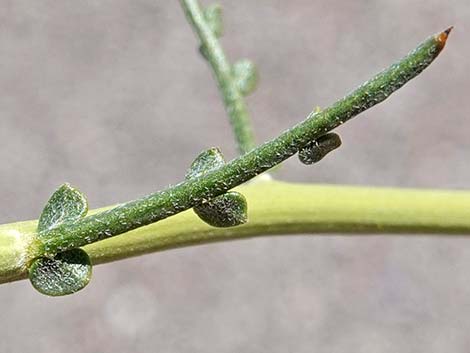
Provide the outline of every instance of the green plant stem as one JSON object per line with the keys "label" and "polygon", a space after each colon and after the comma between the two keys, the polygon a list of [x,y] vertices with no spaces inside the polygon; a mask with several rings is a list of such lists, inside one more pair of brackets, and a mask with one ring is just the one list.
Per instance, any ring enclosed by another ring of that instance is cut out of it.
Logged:
{"label": "green plant stem", "polygon": [[[453,234],[470,235],[470,192],[438,190],[424,190],[356,187],[329,185],[296,184],[273,181],[266,181],[253,184],[244,185],[235,189],[245,194],[249,205],[249,223],[231,228],[214,228],[204,223],[191,211],[187,211],[161,221],[106,240],[88,245],[84,248],[96,265],[148,253],[187,246],[259,236],[282,234],[316,234],[320,233],[359,234],[435,234],[446,235]],[[27,272],[25,262],[18,262],[18,254],[25,254],[25,248],[36,228],[38,221],[27,221],[0,226],[0,283],[26,278]]]}
{"label": "green plant stem", "polygon": [[46,240],[37,240],[32,246],[31,252],[40,255],[52,256],[58,252],[68,250],[108,238],[150,224],[181,212],[201,203],[207,199],[211,199],[247,181],[287,159],[310,142],[318,138],[362,112],[383,101],[391,94],[420,73],[435,59],[443,48],[450,29],[426,40],[417,48],[400,61],[380,73],[347,96],[323,111],[311,113],[305,120],[279,136],[221,167],[200,177],[188,180],[170,188],[143,198],[120,205],[112,209],[83,219],[72,224],[65,224],[53,229]]}
{"label": "green plant stem", "polygon": [[222,95],[226,110],[229,116],[240,153],[243,154],[251,150],[255,147],[255,141],[249,114],[244,98],[238,88],[232,75],[232,68],[217,38],[207,23],[202,10],[197,0],[181,0],[181,4],[185,12],[187,19],[192,26],[205,50],[206,57],[212,69]]}

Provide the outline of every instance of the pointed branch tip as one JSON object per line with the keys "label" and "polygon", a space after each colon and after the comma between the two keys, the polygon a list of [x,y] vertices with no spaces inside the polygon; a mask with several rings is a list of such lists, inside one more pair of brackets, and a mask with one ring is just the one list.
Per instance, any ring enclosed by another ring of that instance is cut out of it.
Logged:
{"label": "pointed branch tip", "polygon": [[436,39],[439,44],[439,49],[441,50],[443,49],[450,34],[453,28],[453,26],[450,27],[444,31],[436,35]]}

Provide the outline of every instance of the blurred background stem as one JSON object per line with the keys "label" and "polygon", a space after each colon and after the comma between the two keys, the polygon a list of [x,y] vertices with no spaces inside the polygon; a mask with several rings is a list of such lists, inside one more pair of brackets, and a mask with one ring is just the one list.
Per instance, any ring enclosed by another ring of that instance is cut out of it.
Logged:
{"label": "blurred background stem", "polygon": [[[229,62],[217,38],[221,35],[222,28],[214,30],[214,26],[211,27],[206,15],[205,17],[204,11],[196,0],[181,0],[181,4],[184,10],[189,23],[191,24],[201,43],[201,53],[209,63],[212,69],[224,102],[227,113],[229,117],[240,154],[243,154],[251,150],[255,147],[255,141],[249,114],[243,95],[236,83],[236,78],[233,74],[233,67]],[[222,26],[221,11],[219,7],[218,15],[219,19],[213,19],[214,22],[218,22],[216,26]]]}

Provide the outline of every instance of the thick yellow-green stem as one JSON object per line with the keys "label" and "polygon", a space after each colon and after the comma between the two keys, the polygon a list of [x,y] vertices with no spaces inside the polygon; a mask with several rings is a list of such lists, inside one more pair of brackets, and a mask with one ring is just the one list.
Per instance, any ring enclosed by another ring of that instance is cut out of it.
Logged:
{"label": "thick yellow-green stem", "polygon": [[[462,191],[399,189],[387,188],[375,188],[323,185],[297,184],[273,181],[260,181],[236,188],[247,197],[249,208],[249,222],[241,226],[230,228],[213,228],[201,221],[191,210],[183,212],[159,222],[84,247],[96,265],[143,254],[175,248],[212,242],[267,235],[336,233],[341,234],[400,234],[398,233],[447,235],[454,234],[470,235],[470,192]],[[27,253],[28,245],[36,230],[37,221],[27,221],[0,226],[0,283],[26,278],[27,265],[33,255]]]}

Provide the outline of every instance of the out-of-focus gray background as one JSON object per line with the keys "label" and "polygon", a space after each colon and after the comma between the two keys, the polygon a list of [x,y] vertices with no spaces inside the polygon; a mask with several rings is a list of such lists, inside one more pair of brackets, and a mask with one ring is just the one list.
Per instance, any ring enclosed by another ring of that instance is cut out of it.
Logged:
{"label": "out-of-focus gray background", "polygon": [[[11,352],[267,352],[468,352],[470,323],[470,240],[462,238],[298,236],[256,239],[175,250],[96,267],[91,285],[78,294],[60,299],[38,295],[26,281],[0,286],[0,352]],[[236,156],[230,128],[208,66],[197,54],[197,42],[176,1],[140,0],[55,1],[51,0],[0,0],[0,223],[36,218],[54,188],[66,181],[80,188],[89,198],[92,208],[132,199],[180,181],[193,157],[205,147],[220,146],[228,158]],[[470,3],[466,0],[322,1],[241,0],[224,2],[226,32],[222,41],[230,58],[250,57],[259,65],[261,81],[258,91],[248,99],[259,142],[271,138],[300,120],[316,105],[326,106],[413,48],[418,42],[452,24],[456,26],[445,52],[429,69],[386,102],[340,128],[344,146],[316,167],[305,167],[292,158],[279,173],[280,178],[292,181],[365,185],[470,189],[470,78]]]}

